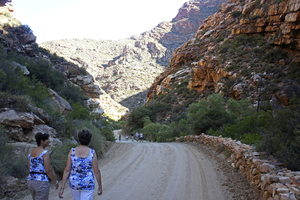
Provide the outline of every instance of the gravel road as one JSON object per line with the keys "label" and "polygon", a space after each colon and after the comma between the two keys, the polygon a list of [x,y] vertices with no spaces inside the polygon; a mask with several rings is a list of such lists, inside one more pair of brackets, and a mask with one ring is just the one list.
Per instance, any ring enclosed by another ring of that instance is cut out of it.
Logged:
{"label": "gravel road", "polygon": [[[180,143],[158,143],[130,141],[122,140],[121,142],[117,141],[106,153],[103,159],[99,159],[99,164],[102,175],[103,195],[99,196],[94,193],[94,200],[133,200],[146,200],[148,199],[165,200],[227,200],[230,194],[221,186],[220,175],[214,163],[209,161],[209,157],[191,145]],[[50,200],[58,199],[58,191],[54,189],[52,184],[50,192]],[[67,183],[63,199],[73,199]],[[27,200],[31,199],[30,194],[22,199]]]}
{"label": "gravel road", "polygon": [[178,143],[170,143],[128,142],[122,141],[121,143],[117,143],[110,149],[106,158],[102,160],[100,164],[103,178],[103,195],[93,199],[101,199],[110,200],[120,199],[125,200],[133,199],[180,200],[188,199],[191,200],[217,200],[228,199],[223,191],[216,172],[215,168],[205,155],[189,145]]}

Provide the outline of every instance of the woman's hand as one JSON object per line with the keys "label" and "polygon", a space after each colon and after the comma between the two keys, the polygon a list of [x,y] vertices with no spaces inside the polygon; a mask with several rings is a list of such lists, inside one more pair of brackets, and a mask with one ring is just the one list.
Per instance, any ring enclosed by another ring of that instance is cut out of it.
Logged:
{"label": "woman's hand", "polygon": [[56,187],[55,190],[57,190],[59,186],[58,180],[57,182],[56,180],[55,187]]}
{"label": "woman's hand", "polygon": [[63,196],[64,188],[61,188],[59,192],[59,197],[60,199],[64,197]]}
{"label": "woman's hand", "polygon": [[100,195],[102,195],[102,188],[98,188],[97,194]]}

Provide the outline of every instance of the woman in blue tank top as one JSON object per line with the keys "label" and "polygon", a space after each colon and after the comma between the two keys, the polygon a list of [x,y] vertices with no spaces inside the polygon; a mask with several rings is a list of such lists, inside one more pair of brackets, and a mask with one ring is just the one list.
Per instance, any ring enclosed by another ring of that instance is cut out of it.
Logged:
{"label": "woman in blue tank top", "polygon": [[59,198],[63,198],[63,194],[66,182],[69,177],[69,186],[71,190],[74,200],[92,200],[95,186],[94,174],[98,183],[98,190],[97,194],[100,195],[102,194],[102,190],[101,173],[99,169],[96,155],[95,150],[91,149],[87,146],[90,142],[92,135],[88,129],[84,129],[78,132],[78,138],[80,146],[71,149],[69,153],[66,167],[64,171],[61,188],[59,194]]}
{"label": "woman in blue tank top", "polygon": [[45,200],[49,199],[50,180],[52,180],[55,184],[57,190],[59,186],[58,182],[55,178],[55,177],[51,169],[50,158],[49,154],[45,148],[46,147],[50,145],[49,135],[45,133],[39,132],[35,135],[35,138],[38,146],[28,155],[28,168],[30,173],[29,174],[27,180],[27,185],[31,193],[33,199],[36,200],[41,199]]}

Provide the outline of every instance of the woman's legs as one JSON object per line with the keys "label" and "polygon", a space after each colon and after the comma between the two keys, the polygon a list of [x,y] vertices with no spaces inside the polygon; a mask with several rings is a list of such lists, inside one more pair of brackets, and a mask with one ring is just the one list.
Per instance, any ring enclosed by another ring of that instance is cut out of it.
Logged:
{"label": "woman's legs", "polygon": [[93,198],[93,196],[94,190],[76,190],[70,189],[73,196],[73,199],[76,200],[92,200]]}
{"label": "woman's legs", "polygon": [[45,181],[27,180],[27,184],[28,188],[29,189],[33,199],[36,200],[48,200],[49,198],[50,183]]}

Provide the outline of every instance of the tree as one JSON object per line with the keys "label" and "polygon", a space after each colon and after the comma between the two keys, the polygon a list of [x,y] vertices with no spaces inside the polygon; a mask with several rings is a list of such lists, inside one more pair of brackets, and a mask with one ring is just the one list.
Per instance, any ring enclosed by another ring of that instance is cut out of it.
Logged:
{"label": "tree", "polygon": [[143,130],[144,136],[148,139],[146,140],[150,140],[157,141],[157,137],[159,130],[160,132],[161,125],[158,123],[150,123],[144,127]]}
{"label": "tree", "polygon": [[132,113],[129,116],[128,125],[133,127],[133,129],[143,128],[144,124],[144,117],[149,116],[150,116],[151,112],[151,111],[146,108],[142,106],[141,106],[134,108]]}

